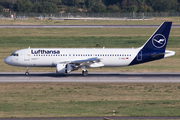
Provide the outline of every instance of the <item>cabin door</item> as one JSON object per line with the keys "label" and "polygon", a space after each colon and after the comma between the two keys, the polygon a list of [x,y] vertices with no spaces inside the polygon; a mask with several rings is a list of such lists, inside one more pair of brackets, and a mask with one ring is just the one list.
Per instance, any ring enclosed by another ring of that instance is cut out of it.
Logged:
{"label": "cabin door", "polygon": [[137,56],[137,61],[142,61],[142,51],[140,51]]}
{"label": "cabin door", "polygon": [[24,61],[30,61],[30,55],[31,57],[30,53],[30,49],[28,49],[24,51]]}

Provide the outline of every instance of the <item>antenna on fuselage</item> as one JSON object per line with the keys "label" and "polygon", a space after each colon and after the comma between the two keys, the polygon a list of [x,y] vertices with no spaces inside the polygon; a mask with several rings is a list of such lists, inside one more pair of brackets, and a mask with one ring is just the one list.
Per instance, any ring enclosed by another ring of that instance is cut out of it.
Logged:
{"label": "antenna on fuselage", "polygon": [[30,49],[30,45],[29,48],[27,49]]}

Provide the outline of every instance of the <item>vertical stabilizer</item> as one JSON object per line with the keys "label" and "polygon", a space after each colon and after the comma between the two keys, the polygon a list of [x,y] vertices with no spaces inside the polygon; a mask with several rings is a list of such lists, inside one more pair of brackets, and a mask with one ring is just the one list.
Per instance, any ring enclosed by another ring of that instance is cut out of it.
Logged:
{"label": "vertical stabilizer", "polygon": [[152,50],[158,51],[165,52],[166,47],[170,32],[172,24],[172,22],[164,22],[155,32],[148,40],[144,45],[143,47],[142,45],[142,49],[149,50],[153,51]]}
{"label": "vertical stabilizer", "polygon": [[139,50],[139,51],[137,55],[134,59],[130,64],[131,65],[133,65],[147,62],[156,60],[164,58],[166,53],[165,51],[169,36],[172,24],[172,22],[164,22],[154,33],[147,41]]}

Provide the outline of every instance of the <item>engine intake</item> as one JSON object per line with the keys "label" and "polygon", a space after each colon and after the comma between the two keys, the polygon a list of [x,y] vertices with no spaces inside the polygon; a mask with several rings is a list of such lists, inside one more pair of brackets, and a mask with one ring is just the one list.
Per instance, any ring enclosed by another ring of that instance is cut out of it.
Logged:
{"label": "engine intake", "polygon": [[61,74],[67,73],[67,65],[65,64],[57,64],[56,67],[56,73],[63,73]]}
{"label": "engine intake", "polygon": [[56,67],[56,73],[62,73],[62,74],[66,73],[70,73],[73,69],[73,68],[71,64],[57,64]]}

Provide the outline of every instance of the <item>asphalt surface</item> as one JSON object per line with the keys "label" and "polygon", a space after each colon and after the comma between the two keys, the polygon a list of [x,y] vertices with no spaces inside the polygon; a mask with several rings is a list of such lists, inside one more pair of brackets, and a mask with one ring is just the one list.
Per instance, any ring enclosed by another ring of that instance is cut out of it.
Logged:
{"label": "asphalt surface", "polygon": [[[157,28],[161,25],[0,25],[0,28]],[[172,25],[172,28],[180,28],[180,25]]]}
{"label": "asphalt surface", "polygon": [[180,73],[123,73],[125,72],[119,73],[111,73],[107,72],[99,73],[93,73],[89,72],[89,75],[85,77],[79,72],[80,73],[72,73],[64,75],[53,73],[40,73],[30,72],[30,75],[28,76],[24,76],[26,75],[22,72],[1,72],[0,75],[0,82],[2,82],[9,83],[7,82],[20,83],[26,82],[33,83],[51,83],[49,82],[59,83],[63,82],[68,83],[180,83]]}

